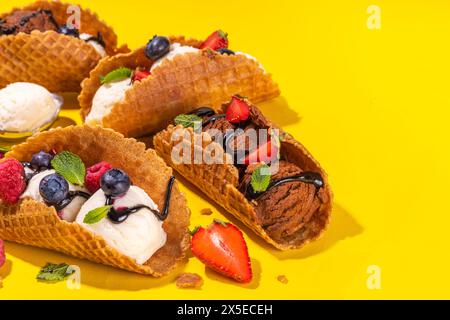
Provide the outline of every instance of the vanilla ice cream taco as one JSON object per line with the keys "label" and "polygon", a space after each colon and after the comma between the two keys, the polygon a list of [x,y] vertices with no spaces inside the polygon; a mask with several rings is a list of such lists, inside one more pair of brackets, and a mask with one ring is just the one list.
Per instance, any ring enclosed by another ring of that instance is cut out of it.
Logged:
{"label": "vanilla ice cream taco", "polygon": [[146,150],[145,145],[111,130],[99,127],[74,126],[55,129],[35,135],[22,144],[14,146],[0,162],[0,239],[55,250],[72,256],[139,273],[158,277],[167,274],[183,260],[189,244],[189,213],[184,195],[180,191],[171,171],[152,149]]}
{"label": "vanilla ice cream taco", "polygon": [[97,64],[102,57],[128,51],[126,47],[117,48],[117,37],[112,29],[98,18],[96,14],[76,6],[55,1],[39,1],[21,8],[16,8],[9,12],[0,15],[0,88],[15,82],[32,82],[43,86],[52,92],[79,92],[81,82]]}
{"label": "vanilla ice cream taco", "polygon": [[82,117],[86,123],[111,128],[128,136],[138,137],[161,130],[179,113],[187,112],[193,108],[205,105],[218,109],[232,94],[242,94],[258,102],[277,97],[280,93],[277,85],[256,59],[246,54],[229,50],[227,36],[223,31],[216,31],[205,41],[173,37],[154,36],[147,45],[130,53],[120,54],[102,60],[83,82],[79,99]]}
{"label": "vanilla ice cream taco", "polygon": [[[332,194],[326,173],[305,147],[266,118],[259,109],[243,97],[236,96],[219,111],[204,106],[187,114],[178,115],[167,129],[154,136],[154,146],[159,155],[172,167],[212,199],[245,224],[268,243],[281,250],[297,249],[320,237],[326,229],[330,219],[332,204]],[[194,158],[203,159],[203,163],[194,162]]]}

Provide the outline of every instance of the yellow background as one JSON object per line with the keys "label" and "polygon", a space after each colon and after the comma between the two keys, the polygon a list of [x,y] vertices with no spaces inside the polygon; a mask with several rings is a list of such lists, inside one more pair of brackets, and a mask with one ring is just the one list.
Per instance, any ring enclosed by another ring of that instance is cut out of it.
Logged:
{"label": "yellow background", "polygon": [[[258,58],[280,84],[283,97],[260,105],[266,114],[306,145],[329,173],[335,196],[333,219],[329,229],[322,239],[300,251],[281,253],[266,245],[244,227],[196,192],[183,185],[192,211],[192,225],[207,224],[215,217],[228,218],[244,230],[253,262],[255,281],[246,286],[236,284],[208,271],[195,257],[171,276],[157,280],[70,258],[56,253],[8,243],[6,247],[8,263],[1,273],[6,276],[0,299],[20,298],[181,299],[237,299],[369,298],[450,298],[449,222],[448,183],[450,179],[449,122],[450,116],[449,65],[450,1],[407,1],[283,1],[249,0],[155,1],[79,1],[82,5],[90,7],[115,28],[121,42],[126,42],[133,48],[144,44],[154,34],[166,35],[179,34],[203,38],[215,29],[222,28],[229,33],[231,48],[250,53]],[[49,261],[78,264],[82,271],[82,290],[67,290],[65,283],[50,285],[34,281],[39,268]],[[175,275],[183,271],[199,273],[206,280],[202,290],[178,290],[173,282]],[[366,285],[367,267],[375,264],[381,268],[381,290],[369,290]],[[367,26],[367,9],[372,3],[381,7],[381,30],[370,30]],[[0,12],[29,1],[0,1]],[[209,207],[214,209],[214,217],[200,216],[200,209]],[[77,110],[63,110],[62,115],[78,119]],[[280,274],[286,275],[290,282],[286,286],[275,279]]]}

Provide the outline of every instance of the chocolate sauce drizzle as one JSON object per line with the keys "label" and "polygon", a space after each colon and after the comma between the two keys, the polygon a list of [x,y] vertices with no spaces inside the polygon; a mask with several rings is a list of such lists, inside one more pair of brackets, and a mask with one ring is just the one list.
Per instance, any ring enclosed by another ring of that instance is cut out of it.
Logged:
{"label": "chocolate sauce drizzle", "polygon": [[262,196],[265,193],[274,188],[286,183],[299,181],[300,182],[308,184],[311,184],[315,186],[317,191],[324,186],[324,182],[322,177],[319,173],[313,172],[303,172],[300,174],[295,176],[278,179],[271,182],[268,187],[265,191],[259,192],[254,191],[253,187],[249,184],[246,189],[245,194],[249,199],[255,200]]}
{"label": "chocolate sauce drizzle", "polygon": [[99,32],[98,31],[97,36],[92,36],[84,40],[85,42],[94,41],[98,43],[103,47],[105,48],[106,46],[103,36],[101,32]]}
{"label": "chocolate sauce drizzle", "polygon": [[[159,220],[163,221],[167,219],[169,213],[170,203],[171,196],[175,179],[175,177],[171,175],[167,186],[165,200],[164,204],[163,211],[156,210],[144,205],[140,205],[128,208],[120,209],[116,209],[113,207],[110,209],[107,216],[113,223],[118,224],[122,223],[127,220],[130,214],[136,213],[142,209],[147,209],[157,216]],[[113,205],[115,199],[111,197],[107,197],[105,205]]]}

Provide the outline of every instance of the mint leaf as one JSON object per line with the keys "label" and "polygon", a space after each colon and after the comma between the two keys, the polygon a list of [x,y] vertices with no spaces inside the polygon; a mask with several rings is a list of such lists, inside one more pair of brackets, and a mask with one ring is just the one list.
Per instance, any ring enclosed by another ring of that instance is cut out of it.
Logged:
{"label": "mint leaf", "polygon": [[271,178],[270,170],[269,166],[265,165],[263,165],[259,167],[252,173],[251,181],[251,185],[254,191],[257,192],[262,192],[266,191],[269,186]]}
{"label": "mint leaf", "polygon": [[177,116],[174,121],[176,125],[181,125],[186,128],[191,127],[196,131],[201,128],[202,122],[202,118],[196,115],[192,114],[182,114]]}
{"label": "mint leaf", "polygon": [[97,208],[96,209],[92,210],[84,217],[83,222],[87,224],[94,224],[100,221],[106,217],[109,211],[112,207],[110,204],[109,206],[105,206]]}
{"label": "mint leaf", "polygon": [[105,76],[100,77],[101,83],[102,84],[108,83],[116,80],[129,78],[132,74],[132,70],[128,68],[122,67],[112,71]]}
{"label": "mint leaf", "polygon": [[55,156],[51,162],[51,164],[55,171],[65,178],[69,183],[82,186],[84,182],[86,171],[85,166],[82,160],[76,155],[72,153],[67,151],[63,151]]}
{"label": "mint leaf", "polygon": [[75,270],[71,269],[69,265],[65,263],[58,264],[48,263],[40,270],[40,271],[38,275],[37,274],[37,278],[39,281],[48,282],[56,282],[65,280],[67,278],[75,272]]}

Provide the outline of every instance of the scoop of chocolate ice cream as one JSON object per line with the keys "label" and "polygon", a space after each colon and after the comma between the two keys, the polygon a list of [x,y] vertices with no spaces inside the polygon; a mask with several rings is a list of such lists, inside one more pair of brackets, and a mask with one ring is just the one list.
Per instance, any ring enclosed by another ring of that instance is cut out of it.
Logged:
{"label": "scoop of chocolate ice cream", "polygon": [[[314,185],[296,181],[285,183],[268,190],[264,193],[254,202],[259,224],[265,229],[274,240],[278,241],[285,240],[292,236],[297,232],[301,232],[301,230],[312,218],[314,214],[325,201],[324,197],[324,193],[322,189],[317,190]],[[275,181],[282,178],[291,177],[302,173],[302,169],[292,163],[285,161],[280,161],[278,171],[272,175],[271,181]],[[239,190],[244,194],[251,181],[251,175],[258,165],[252,165],[247,168],[239,186]]]}
{"label": "scoop of chocolate ice cream", "polygon": [[55,20],[51,12],[51,11],[46,10],[30,11],[24,10],[17,10],[11,14],[11,15],[0,21],[0,35],[5,35],[16,34],[20,32],[30,33],[34,30],[38,30],[43,32],[51,30],[56,31],[58,30],[58,25]]}

